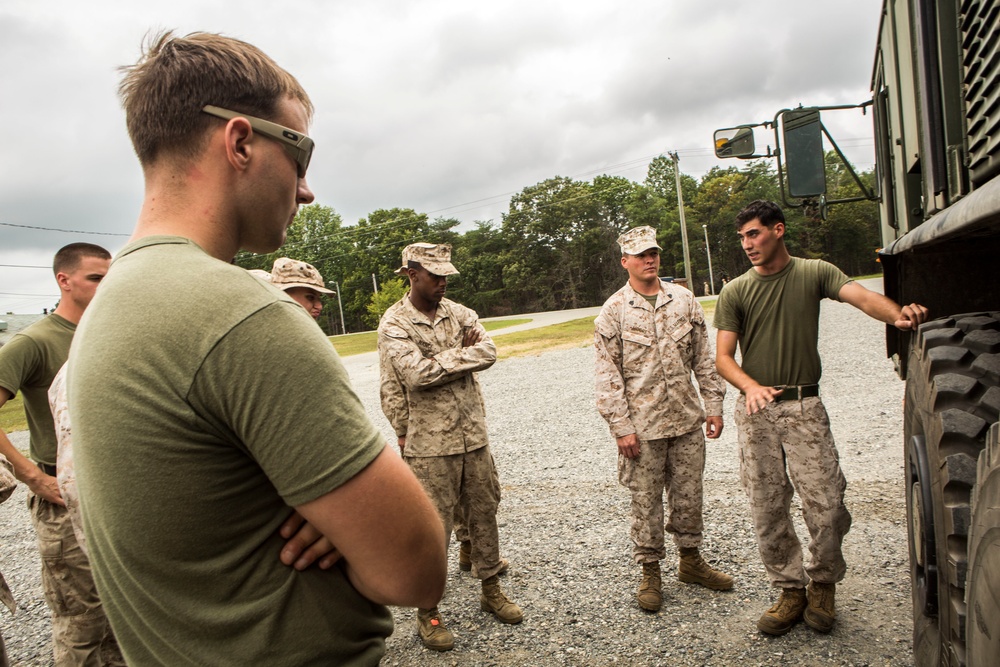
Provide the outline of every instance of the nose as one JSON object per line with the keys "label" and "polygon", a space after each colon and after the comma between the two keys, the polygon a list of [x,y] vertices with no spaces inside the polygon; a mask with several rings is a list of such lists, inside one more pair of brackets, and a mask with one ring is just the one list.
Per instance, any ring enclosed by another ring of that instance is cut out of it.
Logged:
{"label": "nose", "polygon": [[296,199],[297,203],[301,205],[308,205],[314,201],[315,197],[304,177],[298,180]]}
{"label": "nose", "polygon": [[745,250],[749,250],[752,246],[752,244],[749,238],[745,237],[741,239],[741,247]]}

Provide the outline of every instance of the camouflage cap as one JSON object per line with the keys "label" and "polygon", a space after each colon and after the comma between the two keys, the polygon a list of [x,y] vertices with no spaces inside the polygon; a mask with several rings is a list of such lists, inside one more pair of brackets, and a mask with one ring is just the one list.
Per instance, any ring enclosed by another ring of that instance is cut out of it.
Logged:
{"label": "camouflage cap", "polygon": [[286,290],[295,287],[306,287],[325,294],[331,294],[335,292],[325,287],[321,274],[311,265],[305,262],[288,258],[278,258],[273,265],[270,278],[270,282],[276,287],[282,290]]}
{"label": "camouflage cap", "polygon": [[636,255],[651,248],[661,249],[656,240],[656,232],[654,228],[650,226],[641,226],[629,230],[621,235],[617,240],[623,254]]}
{"label": "camouflage cap", "polygon": [[404,275],[410,261],[417,262],[430,273],[440,276],[454,275],[460,273],[451,262],[451,246],[447,244],[414,243],[405,247],[402,253],[402,266],[394,272],[399,275]]}
{"label": "camouflage cap", "polygon": [[271,282],[271,275],[267,272],[263,270],[257,269],[249,269],[248,272],[255,277],[266,282]]}

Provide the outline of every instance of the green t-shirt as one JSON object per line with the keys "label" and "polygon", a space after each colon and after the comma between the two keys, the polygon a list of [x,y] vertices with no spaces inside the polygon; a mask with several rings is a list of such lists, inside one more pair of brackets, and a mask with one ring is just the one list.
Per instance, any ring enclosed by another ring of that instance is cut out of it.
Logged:
{"label": "green t-shirt", "polygon": [[718,329],[738,333],[742,358],[741,367],[752,379],[765,386],[818,384],[822,370],[818,347],[818,324],[821,299],[826,298],[838,300],[839,290],[851,280],[833,264],[820,260],[794,258],[777,274],[762,276],[752,269],[727,284],[719,295],[712,324]]}
{"label": "green t-shirt", "polygon": [[57,444],[54,424],[48,401],[47,392],[56,374],[66,361],[76,328],[74,324],[53,313],[15,335],[7,344],[0,347],[0,386],[14,395],[21,391],[30,435],[30,456],[34,461],[54,466],[56,462]]}
{"label": "green t-shirt", "polygon": [[129,665],[317,665],[378,663],[393,625],[388,609],[364,598],[350,584],[343,569],[296,571],[278,561],[284,541],[276,532],[294,506],[317,498],[349,481],[381,452],[385,441],[367,417],[332,346],[305,311],[282,292],[234,266],[215,260],[187,239],[160,236],[143,239],[121,250],[83,319],[70,358],[67,385],[83,519],[96,582],[118,640]]}

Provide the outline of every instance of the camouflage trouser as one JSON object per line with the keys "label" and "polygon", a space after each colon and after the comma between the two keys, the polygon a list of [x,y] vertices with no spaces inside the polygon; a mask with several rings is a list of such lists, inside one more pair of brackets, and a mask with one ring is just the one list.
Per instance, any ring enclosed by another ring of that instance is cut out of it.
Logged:
{"label": "camouflage trouser", "polygon": [[448,456],[432,457],[405,457],[406,461],[434,504],[444,525],[446,546],[450,540],[456,508],[462,513],[472,546],[471,562],[480,579],[486,579],[496,574],[501,568],[498,531],[496,516],[500,498],[500,486],[493,459],[488,445],[470,452]]}
{"label": "camouflage trouser", "polygon": [[[735,418],[740,449],[740,477],[749,500],[760,553],[772,585],[781,588],[804,587],[810,579],[824,584],[842,581],[846,571],[841,542],[851,527],[851,516],[843,502],[846,485],[831,431],[827,413],[819,397],[771,403],[763,410],[753,415],[746,415],[745,397],[741,395],[737,401]],[[793,526],[790,514],[791,499],[796,490],[800,497],[803,517],[810,534],[810,564],[804,568],[801,544]]]}
{"label": "camouflage trouser", "polygon": [[125,665],[100,601],[93,579],[88,559],[78,545],[67,510],[29,493],[28,501],[42,562],[42,582],[46,600],[52,614],[54,663],[57,667],[76,666]]}
{"label": "camouflage trouser", "polygon": [[[456,540],[460,542],[471,542],[470,534],[464,520],[464,516],[465,512],[461,506],[456,506],[453,521],[453,528]],[[498,480],[497,484],[498,502],[502,500],[499,482]]]}
{"label": "camouflage trouser", "polygon": [[[640,455],[633,460],[618,455],[619,483],[631,491],[631,538],[634,545],[633,552],[636,563],[652,562],[664,559],[666,554],[664,528],[673,535],[674,543],[680,548],[699,547],[702,541],[703,520],[702,516],[703,476],[705,461],[705,439],[699,427],[689,433],[671,438],[646,441],[640,440]],[[669,518],[664,526],[663,490],[666,490]]]}

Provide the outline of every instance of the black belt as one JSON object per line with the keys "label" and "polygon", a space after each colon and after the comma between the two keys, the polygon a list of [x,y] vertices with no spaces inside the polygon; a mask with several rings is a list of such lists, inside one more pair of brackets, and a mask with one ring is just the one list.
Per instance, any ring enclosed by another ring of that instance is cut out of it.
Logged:
{"label": "black belt", "polygon": [[38,467],[46,474],[50,476],[56,476],[57,472],[56,466],[46,464],[42,463],[37,463]]}
{"label": "black belt", "polygon": [[782,393],[774,397],[775,401],[797,400],[806,398],[819,396],[819,384],[811,385],[776,387],[775,388],[783,389]]}

